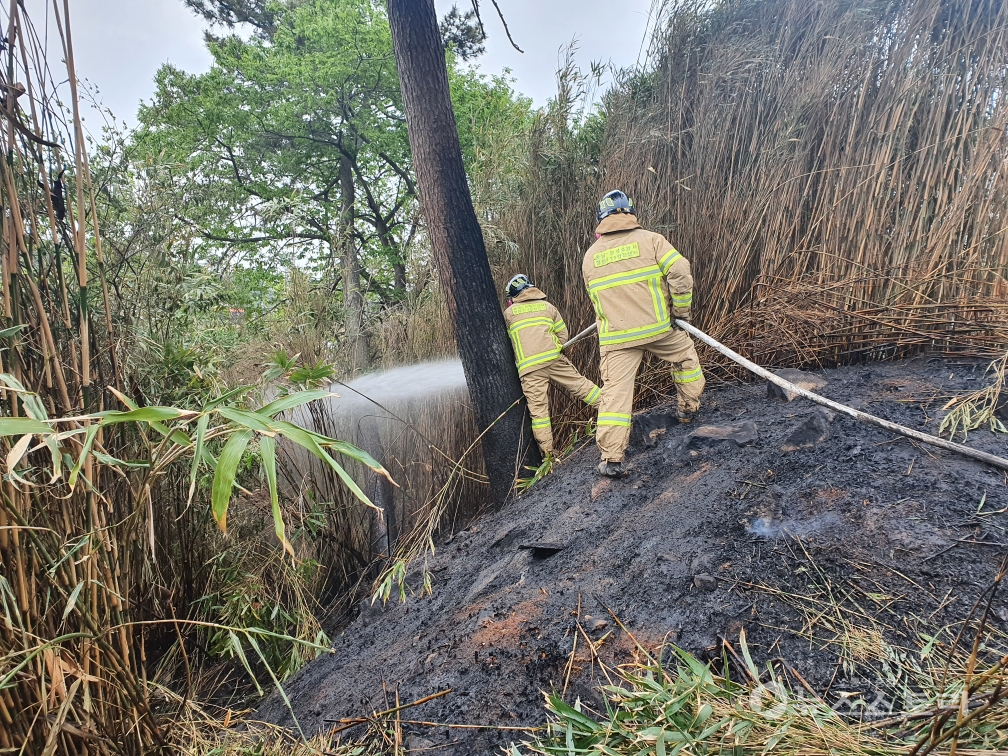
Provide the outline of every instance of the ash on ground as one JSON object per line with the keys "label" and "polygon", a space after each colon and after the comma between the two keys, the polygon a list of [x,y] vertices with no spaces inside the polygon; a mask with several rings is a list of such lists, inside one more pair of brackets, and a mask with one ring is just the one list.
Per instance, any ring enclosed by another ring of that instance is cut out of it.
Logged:
{"label": "ash on ground", "polygon": [[[386,692],[396,690],[405,703],[450,687],[453,692],[410,711],[408,719],[484,725],[537,725],[545,721],[542,692],[562,689],[575,636],[580,638],[565,698],[600,707],[601,662],[612,665],[632,658],[635,643],[619,628],[610,610],[639,642],[652,648],[672,643],[720,665],[723,638],[735,645],[743,627],[757,665],[781,657],[830,702],[877,687],[875,660],[889,648],[914,648],[922,635],[961,621],[996,574],[1008,536],[1008,480],[1004,472],[820,410],[808,401],[769,399],[764,383],[708,390],[700,417],[690,426],[668,423],[668,406],[636,417],[628,479],[600,480],[595,445],[589,443],[525,495],[454,534],[444,534],[431,563],[434,596],[368,610],[336,638],[334,654],[321,657],[284,685],[305,733],[328,730],[335,721],[386,709]],[[892,421],[934,434],[947,398],[985,386],[984,363],[921,357],[907,361],[816,372],[828,381],[821,394]],[[516,732],[414,728],[412,733],[443,753],[488,753],[522,737]],[[814,601],[830,596],[852,605],[849,627],[815,620]],[[982,429],[969,434],[968,445],[1008,457],[1008,437]],[[260,709],[261,718],[292,726],[286,705],[275,694]],[[1008,607],[1000,600],[991,621],[996,629],[1008,630]],[[564,547],[546,558],[525,546],[538,542]],[[586,650],[585,636],[602,641],[595,663]],[[704,426],[735,427],[739,434],[702,431]]]}

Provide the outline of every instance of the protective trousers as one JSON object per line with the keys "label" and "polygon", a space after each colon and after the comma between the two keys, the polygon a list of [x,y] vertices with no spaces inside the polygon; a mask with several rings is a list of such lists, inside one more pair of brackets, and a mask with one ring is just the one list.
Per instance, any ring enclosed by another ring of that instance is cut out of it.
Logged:
{"label": "protective trousers", "polygon": [[534,436],[544,454],[551,454],[553,450],[553,441],[549,408],[548,392],[550,381],[554,381],[590,406],[595,405],[599,400],[601,391],[599,387],[579,373],[567,357],[562,355],[541,368],[525,374],[520,378],[531,418]]}
{"label": "protective trousers", "polygon": [[675,382],[680,414],[694,414],[698,408],[705,381],[693,342],[685,332],[675,329],[655,341],[634,347],[606,351],[601,357],[600,369],[603,385],[596,437],[603,461],[621,462],[629,442],[636,373],[645,354],[649,352],[672,364],[672,374]]}

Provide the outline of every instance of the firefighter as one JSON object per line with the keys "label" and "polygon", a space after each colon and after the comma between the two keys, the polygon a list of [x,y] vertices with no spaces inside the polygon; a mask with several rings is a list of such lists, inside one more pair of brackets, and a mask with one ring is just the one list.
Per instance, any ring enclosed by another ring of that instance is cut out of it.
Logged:
{"label": "firefighter", "polygon": [[689,263],[662,235],[644,230],[638,222],[632,202],[622,191],[613,191],[603,197],[597,211],[596,241],[586,252],[582,267],[583,277],[597,316],[600,353],[600,370],[603,385],[596,436],[601,453],[600,473],[609,477],[621,477],[626,474],[623,461],[630,434],[636,372],[645,354],[649,352],[670,363],[677,392],[679,421],[689,423],[698,409],[705,380],[692,339],[683,331],[673,326],[673,318],[689,321],[693,282]]}
{"label": "firefighter", "polygon": [[601,395],[600,388],[579,373],[567,357],[561,354],[561,347],[568,339],[567,328],[558,310],[546,300],[545,294],[535,287],[527,275],[517,274],[507,284],[508,305],[504,314],[515,355],[518,371],[532,420],[533,434],[544,456],[549,457],[554,451],[548,397],[550,380],[563,387],[590,406],[596,405]]}

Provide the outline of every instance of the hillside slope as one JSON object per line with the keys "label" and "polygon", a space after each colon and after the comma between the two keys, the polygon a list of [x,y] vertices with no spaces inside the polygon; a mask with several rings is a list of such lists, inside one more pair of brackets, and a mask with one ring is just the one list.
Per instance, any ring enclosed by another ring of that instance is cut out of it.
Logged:
{"label": "hillside slope", "polygon": [[[610,609],[641,644],[653,647],[672,642],[703,657],[721,658],[720,635],[735,643],[743,626],[757,661],[783,656],[819,692],[869,685],[858,677],[858,646],[848,637],[841,663],[826,623],[816,627],[816,644],[796,635],[807,623],[794,598],[829,591],[846,597],[879,620],[863,634],[866,643],[914,645],[920,632],[960,620],[996,573],[1008,520],[1008,477],[1002,472],[839,418],[832,421],[811,403],[768,400],[765,384],[709,389],[704,412],[692,428],[667,423],[661,410],[636,417],[629,478],[617,482],[598,478],[594,445],[582,449],[530,492],[444,541],[431,560],[434,596],[365,610],[335,641],[333,654],[316,660],[284,686],[305,733],[327,729],[340,719],[385,709],[395,690],[404,703],[450,687],[453,692],[407,712],[407,718],[447,723],[525,726],[544,721],[541,690],[563,689],[574,636],[579,638],[566,696],[596,705],[603,674],[586,649],[586,637],[602,638],[597,659],[610,665],[628,659],[635,645],[610,614]],[[824,395],[933,434],[945,397],[984,386],[983,364],[922,359],[825,371]],[[522,736],[519,731],[425,728],[412,729],[442,753],[488,753]],[[1008,438],[983,430],[970,434],[969,444],[1008,457]],[[261,718],[292,725],[290,713],[276,694],[260,708]],[[734,440],[719,441],[697,427],[734,425]],[[563,550],[546,557],[522,545],[552,543]],[[643,432],[654,429],[654,447],[643,446]],[[825,437],[811,448],[781,449]]]}

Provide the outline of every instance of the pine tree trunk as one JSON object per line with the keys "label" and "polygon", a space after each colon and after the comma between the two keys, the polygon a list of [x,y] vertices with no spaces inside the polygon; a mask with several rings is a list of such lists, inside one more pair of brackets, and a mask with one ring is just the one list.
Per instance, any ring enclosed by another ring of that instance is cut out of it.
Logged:
{"label": "pine tree trunk", "polygon": [[341,215],[340,219],[341,249],[343,261],[343,283],[345,318],[345,329],[352,374],[363,372],[370,366],[370,355],[366,335],[363,331],[363,311],[364,303],[361,287],[361,271],[354,234],[354,216],[355,192],[352,161],[348,155],[343,154],[340,159],[339,170],[341,193]]}
{"label": "pine tree trunk", "polygon": [[486,252],[483,236],[472,204],[449,93],[445,54],[433,0],[386,0],[420,200],[449,313],[455,327],[457,342],[477,420],[481,431],[497,421],[483,438],[482,447],[491,486],[491,501],[502,502],[510,490],[517,464],[538,460],[538,450],[530,448],[531,430],[521,404],[498,421],[498,417],[523,396]]}

